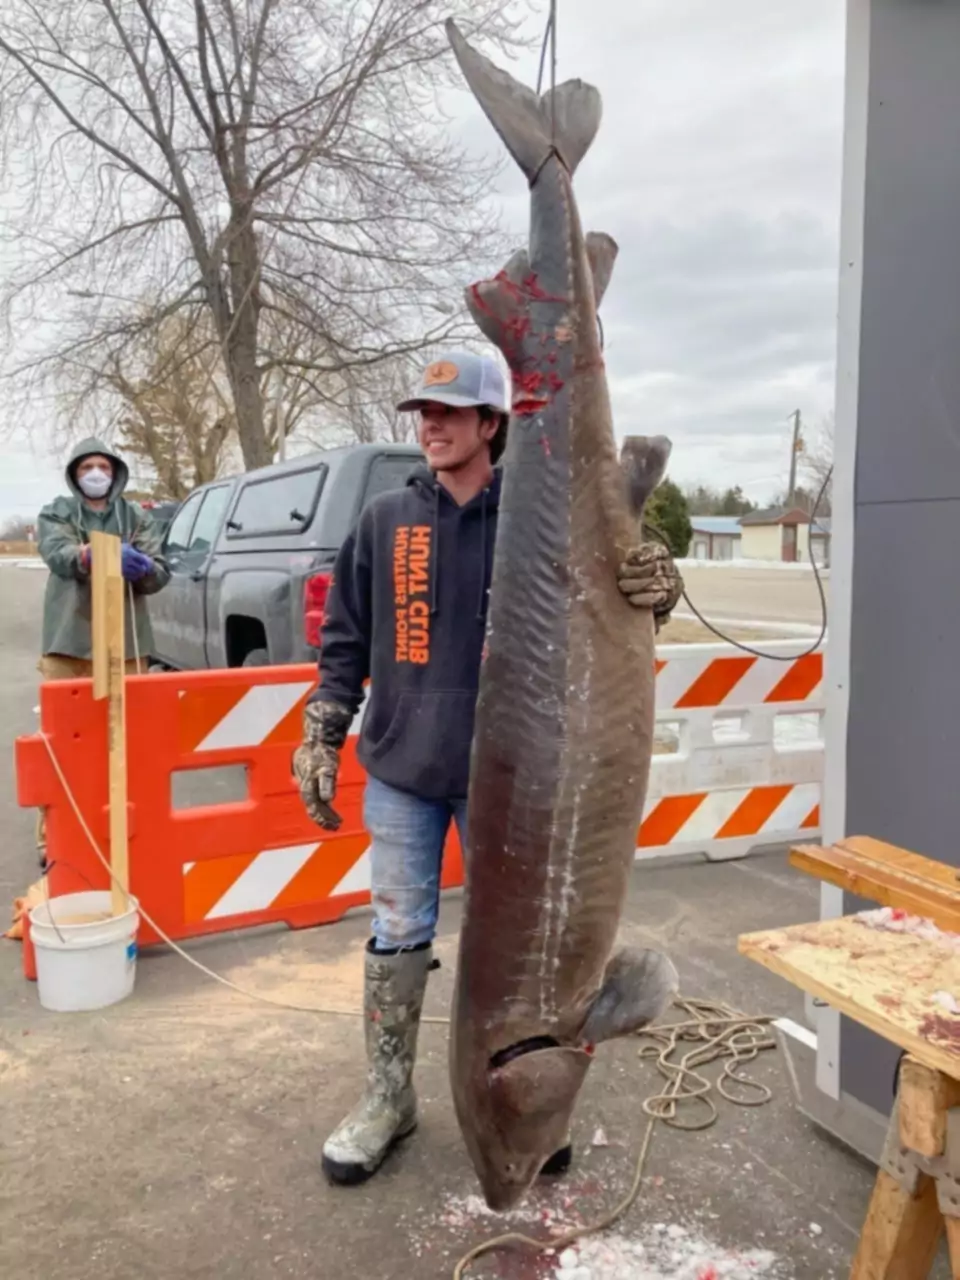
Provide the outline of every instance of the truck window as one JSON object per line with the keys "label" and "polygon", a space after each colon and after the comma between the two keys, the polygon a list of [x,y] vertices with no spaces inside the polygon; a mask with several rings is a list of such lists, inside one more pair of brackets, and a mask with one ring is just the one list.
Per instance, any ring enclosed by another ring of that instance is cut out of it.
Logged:
{"label": "truck window", "polygon": [[231,489],[230,485],[222,485],[207,491],[190,538],[189,549],[190,553],[205,553],[209,552],[217,534],[222,516],[230,496]]}
{"label": "truck window", "polygon": [[180,509],[170,526],[164,546],[164,550],[168,553],[184,553],[187,549],[192,526],[204,494],[201,492],[190,495]]}
{"label": "truck window", "polygon": [[316,464],[309,468],[249,482],[243,488],[226,525],[227,537],[233,539],[272,535],[300,534],[308,530],[315,511],[327,466]]}
{"label": "truck window", "polygon": [[423,462],[421,458],[413,456],[380,455],[374,458],[369,469],[362,505],[366,505],[372,498],[383,492],[402,487],[413,470]]}

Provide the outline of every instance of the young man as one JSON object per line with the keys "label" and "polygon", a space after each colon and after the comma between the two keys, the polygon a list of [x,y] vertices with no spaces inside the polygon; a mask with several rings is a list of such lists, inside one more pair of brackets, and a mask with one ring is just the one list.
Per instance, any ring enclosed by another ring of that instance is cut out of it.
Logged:
{"label": "young man", "polygon": [[[153,639],[144,597],[160,590],[169,581],[169,572],[160,555],[161,539],[147,513],[122,496],[130,475],[126,463],[96,438],[83,440],[72,452],[65,473],[71,496],[61,495],[42,509],[38,521],[38,551],[50,571],[44,601],[41,657],[37,667],[44,681],[90,677],[92,673],[92,610],[90,533],[97,530],[118,535],[122,538],[122,571],[127,583],[125,646],[128,672],[144,671]],[[37,841],[43,863],[44,827],[42,813],[38,821]]]}
{"label": "young man", "polygon": [[[368,774],[363,818],[371,839],[373,925],[365,959],[364,1015],[368,1071],[365,1095],[324,1144],[322,1162],[327,1175],[336,1183],[358,1183],[376,1171],[394,1142],[412,1132],[418,1118],[412,1080],[420,1018],[438,913],[442,851],[452,820],[464,842],[469,762],[495,540],[501,475],[496,466],[505,448],[508,410],[504,378],[494,360],[458,350],[427,366],[416,394],[397,408],[420,413],[419,440],[427,465],[416,470],[402,490],[384,493],[368,505],[339,553],[322,633],[320,684],[305,711],[305,741],[294,760],[307,813],[321,826],[332,826],[339,756],[369,678],[372,685],[357,752]],[[671,558],[658,544],[633,552],[618,579],[630,602],[664,619],[673,608],[683,588]],[[569,1150],[552,1160],[555,1172],[569,1164]]]}

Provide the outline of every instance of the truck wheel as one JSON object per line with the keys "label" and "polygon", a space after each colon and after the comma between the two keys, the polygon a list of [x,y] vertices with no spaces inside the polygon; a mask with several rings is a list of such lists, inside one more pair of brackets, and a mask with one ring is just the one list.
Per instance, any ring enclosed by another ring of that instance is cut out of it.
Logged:
{"label": "truck wheel", "polygon": [[269,651],[265,648],[259,648],[250,651],[245,657],[242,664],[243,667],[262,667],[270,665]]}

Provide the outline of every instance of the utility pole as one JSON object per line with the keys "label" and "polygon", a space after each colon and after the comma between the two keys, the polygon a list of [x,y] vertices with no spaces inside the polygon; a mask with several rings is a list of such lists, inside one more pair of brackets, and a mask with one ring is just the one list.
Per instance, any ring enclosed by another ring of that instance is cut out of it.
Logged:
{"label": "utility pole", "polygon": [[798,408],[792,415],[794,425],[792,438],[787,503],[788,508],[795,506],[796,492],[797,458],[802,447],[801,432],[801,413]]}

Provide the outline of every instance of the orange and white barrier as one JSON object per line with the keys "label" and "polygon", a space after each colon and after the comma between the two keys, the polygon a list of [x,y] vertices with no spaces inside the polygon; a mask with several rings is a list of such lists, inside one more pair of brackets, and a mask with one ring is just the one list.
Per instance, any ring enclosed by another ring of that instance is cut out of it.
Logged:
{"label": "orange and white barrier", "polygon": [[657,698],[658,739],[672,741],[676,750],[654,755],[637,856],[675,856],[700,852],[714,859],[742,856],[755,847],[782,843],[817,834],[823,769],[822,700],[823,651],[806,655],[807,643],[792,640],[768,642],[757,646],[781,659],[754,657],[725,645],[665,646],[658,651]]}
{"label": "orange and white barrier", "polygon": [[[303,811],[290,763],[300,741],[303,705],[315,682],[315,669],[300,666],[131,677],[127,683],[130,890],[165,932],[175,939],[274,922],[300,927],[333,921],[370,900],[369,840],[361,822],[364,775],[353,750],[360,716],[344,754],[337,803],[345,821],[337,834],[320,833]],[[780,743],[779,722],[802,713],[819,720],[822,653],[781,663],[750,657],[720,646],[664,646],[657,654],[657,713],[659,734],[672,733],[676,750],[653,758],[649,796],[638,840],[638,857],[699,852],[713,858],[740,856],[753,847],[817,834],[823,742]],[[103,854],[108,852],[107,722],[104,703],[93,702],[91,681],[45,683],[41,690],[41,726]],[[91,849],[39,734],[15,743],[19,804],[46,807],[50,896],[106,885],[106,873]],[[215,787],[198,808],[173,808],[174,777],[179,774],[240,765],[246,772],[246,797],[218,802]],[[462,861],[456,835],[451,833],[442,882],[445,889],[462,883]],[[802,652],[802,642],[786,641],[765,646],[788,657]],[[156,942],[156,932],[144,921],[139,941]]]}

